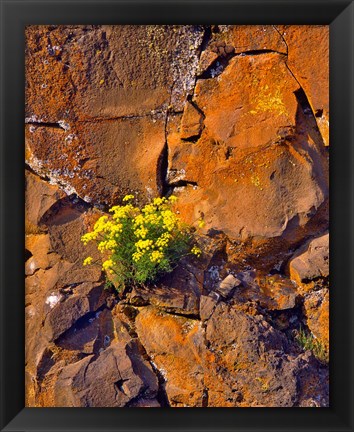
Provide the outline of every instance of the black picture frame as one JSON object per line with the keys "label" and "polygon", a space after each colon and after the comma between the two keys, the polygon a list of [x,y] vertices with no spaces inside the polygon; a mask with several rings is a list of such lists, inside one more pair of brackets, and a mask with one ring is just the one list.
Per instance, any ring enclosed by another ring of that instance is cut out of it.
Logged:
{"label": "black picture frame", "polygon": [[[321,431],[343,432],[353,431],[353,376],[354,353],[353,334],[354,297],[353,292],[354,181],[353,101],[354,53],[354,4],[350,1],[326,0],[295,1],[291,0],[274,1],[260,0],[236,1],[198,0],[188,1],[108,1],[0,0],[1,10],[1,188],[1,221],[0,225],[1,251],[0,275],[1,279],[1,391],[0,398],[1,420],[0,427],[2,431],[152,431]],[[330,24],[330,97],[331,127],[330,185],[331,197],[330,215],[331,299],[330,408],[255,408],[251,409],[219,408],[141,409],[93,408],[89,409],[71,408],[24,408],[24,277],[23,273],[24,249],[24,65],[24,26],[32,24],[192,24]]]}

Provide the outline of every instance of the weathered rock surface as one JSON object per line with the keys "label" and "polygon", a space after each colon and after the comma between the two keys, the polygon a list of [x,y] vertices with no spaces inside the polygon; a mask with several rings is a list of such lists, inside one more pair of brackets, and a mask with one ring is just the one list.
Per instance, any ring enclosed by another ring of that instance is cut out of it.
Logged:
{"label": "weathered rock surface", "polygon": [[102,352],[96,360],[93,356],[86,357],[80,361],[64,368],[61,373],[55,385],[55,406],[68,407],[119,407],[126,406],[134,399],[154,399],[157,393],[157,379],[149,364],[138,355],[137,347],[133,343],[126,345],[118,342]]}
{"label": "weathered rock surface", "polygon": [[[206,227],[223,230],[231,237],[244,239],[257,236],[266,238],[284,236],[296,240],[296,230],[305,227],[328,197],[328,187],[326,183],[327,161],[319,144],[312,119],[306,117],[296,96],[299,86],[289,71],[281,54],[268,53],[257,56],[234,57],[221,75],[216,79],[202,79],[197,82],[194,100],[204,114],[204,129],[200,138],[196,143],[176,142],[175,137],[169,153],[169,169],[173,172],[183,173],[183,179],[198,186],[180,194],[180,210],[192,222],[198,218],[198,212],[204,212]],[[231,86],[242,87],[244,92],[230,92]],[[322,174],[314,176],[314,171]],[[257,127],[261,122],[262,128]]]}
{"label": "weathered rock surface", "polygon": [[297,356],[288,353],[288,342],[284,335],[274,329],[260,316],[253,317],[221,302],[215,309],[204,330],[199,322],[159,312],[152,308],[142,308],[136,319],[137,333],[152,360],[164,377],[164,388],[171,406],[301,406],[307,402],[302,398],[306,391],[307,383],[299,378],[300,372],[314,381],[318,374],[323,375],[323,379],[313,391],[312,395],[323,397],[321,404],[326,404],[326,371],[314,358],[305,354]]}
{"label": "weathered rock surface", "polygon": [[[27,26],[26,31],[26,240],[25,244],[26,304],[26,406],[47,407],[254,407],[329,406],[328,365],[303,350],[293,335],[302,327],[329,352],[328,123],[328,26],[285,26],[193,25],[189,26]],[[130,287],[119,294],[105,289],[99,254],[92,243],[85,247],[79,239],[110,206],[120,202],[126,193],[135,193],[140,202],[172,193],[180,197],[176,208],[183,220],[196,226],[203,221],[198,242],[203,252],[201,258],[184,257],[177,268],[150,287]],[[98,265],[82,267],[82,261],[91,255]]]}
{"label": "weathered rock surface", "polygon": [[25,217],[26,233],[37,233],[44,229],[41,226],[41,219],[46,212],[60,199],[66,196],[64,192],[58,188],[43,181],[37,176],[26,170],[25,181]]}
{"label": "weathered rock surface", "polygon": [[165,144],[165,123],[168,110],[181,111],[186,95],[193,89],[200,45],[204,31],[198,26],[75,26],[58,27],[34,26],[28,28],[26,40],[26,120],[28,124],[26,131],[27,163],[36,171],[65,186],[87,201],[104,204],[111,204],[129,192],[140,192],[142,201],[146,195],[157,195],[159,187],[157,181],[160,155]]}
{"label": "weathered rock surface", "polygon": [[232,44],[235,48],[235,53],[245,53],[250,52],[256,54],[255,52],[270,51],[286,54],[287,50],[286,44],[276,26],[272,25],[231,25],[227,26],[221,26],[221,33],[215,35],[215,39],[224,40],[228,44]]}
{"label": "weathered rock surface", "polygon": [[[329,30],[328,26],[280,26],[279,29],[288,47],[288,65],[292,72],[303,88],[307,96],[316,119],[317,124],[322,136],[324,145],[329,146]],[[317,66],[321,64],[320,68]]]}
{"label": "weathered rock surface", "polygon": [[[204,383],[208,389],[208,406],[301,406],[304,402],[302,398],[303,387],[308,385],[299,378],[299,372],[306,373],[315,380],[318,373],[327,374],[314,359],[305,355],[295,357],[288,352],[288,343],[284,335],[274,329],[260,316],[250,316],[234,307],[220,304],[215,310],[206,327],[206,340],[208,345],[207,364],[209,369],[204,377]],[[313,394],[326,398],[326,379],[319,382]],[[326,404],[325,400],[321,402]]]}
{"label": "weathered rock surface", "polygon": [[192,139],[196,137],[200,136],[203,126],[203,113],[199,110],[189,102],[186,104],[181,121],[181,132],[180,136],[182,140]]}
{"label": "weathered rock surface", "polygon": [[329,274],[329,235],[328,233],[312,240],[297,251],[289,263],[290,278],[294,280],[299,284],[305,283],[317,278],[328,278]]}
{"label": "weathered rock surface", "polygon": [[164,387],[169,402],[171,406],[202,406],[203,385],[201,380],[203,371],[201,360],[201,352],[203,349],[203,334],[200,321],[195,320],[184,317],[170,315],[159,311],[153,308],[146,307],[141,310],[136,319],[136,327],[138,336],[151,359],[164,378],[165,383]]}
{"label": "weathered rock surface", "polygon": [[328,289],[324,289],[312,292],[305,297],[304,305],[305,315],[307,320],[307,324],[310,330],[315,337],[319,339],[327,350],[329,349],[329,293]]}
{"label": "weathered rock surface", "polygon": [[295,307],[299,298],[299,294],[294,283],[288,279],[277,274],[271,275],[258,275],[253,271],[246,272],[243,272],[238,275],[242,282],[242,287],[234,292],[234,299],[238,302],[244,303],[250,301],[259,303],[263,307],[269,310],[284,310],[291,309]]}

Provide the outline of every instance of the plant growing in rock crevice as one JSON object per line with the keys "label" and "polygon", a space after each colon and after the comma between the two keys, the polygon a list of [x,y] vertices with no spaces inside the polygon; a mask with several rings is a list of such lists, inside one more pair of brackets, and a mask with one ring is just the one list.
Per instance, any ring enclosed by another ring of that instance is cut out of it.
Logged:
{"label": "plant growing in rock crevice", "polygon": [[[139,285],[154,281],[161,275],[171,272],[182,257],[191,254],[201,256],[201,250],[195,245],[193,231],[191,227],[181,222],[173,208],[173,205],[177,199],[174,195],[168,198],[156,198],[141,209],[132,204],[133,195],[127,195],[122,200],[128,204],[120,206],[113,206],[109,211],[113,215],[105,215],[99,218],[95,224],[93,231],[83,235],[81,239],[85,245],[90,241],[96,241],[98,250],[102,253],[104,260],[101,268],[108,273],[108,278],[118,291],[129,285]],[[82,264],[88,265],[93,263],[93,257],[87,257]]]}
{"label": "plant growing in rock crevice", "polygon": [[321,342],[321,341],[315,338],[312,334],[300,327],[300,328],[295,334],[295,339],[299,346],[304,350],[310,350],[317,359],[324,363],[329,363],[329,355],[328,351]]}

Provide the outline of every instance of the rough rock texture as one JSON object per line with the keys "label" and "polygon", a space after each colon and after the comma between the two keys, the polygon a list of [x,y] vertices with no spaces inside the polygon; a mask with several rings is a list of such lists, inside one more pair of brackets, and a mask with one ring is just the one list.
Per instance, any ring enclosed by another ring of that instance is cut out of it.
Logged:
{"label": "rough rock texture", "polygon": [[[26,407],[258,407],[329,406],[328,365],[303,349],[295,337],[301,328],[317,339],[327,354],[329,349],[329,262],[328,159],[329,155],[328,50],[328,26],[240,26],[236,25],[188,26],[30,26],[26,27],[26,208],[25,227]],[[90,243],[86,248],[79,239],[112,204],[119,204],[126,193],[134,193],[142,204],[154,196],[176,194],[179,199],[176,208],[183,220],[196,226],[204,219],[198,242],[203,253],[200,259],[185,257],[174,271],[149,287],[131,287],[121,293],[105,289],[99,254]],[[90,254],[99,263],[83,268],[82,260]]]}
{"label": "rough rock texture", "polygon": [[[304,112],[298,97],[299,85],[289,72],[283,54],[268,53],[257,56],[236,56],[231,59],[224,72],[215,79],[198,79],[193,99],[205,116],[203,132],[196,143],[179,140],[177,134],[173,137],[169,153],[169,170],[197,186],[187,194],[181,193],[180,209],[192,221],[198,217],[198,212],[204,212],[207,228],[221,229],[233,238],[263,237],[268,238],[284,236],[291,241],[297,241],[297,231],[303,227],[311,235],[314,228],[306,229],[309,222],[328,198],[327,171],[327,159],[312,117]],[[242,92],[231,91],[231,85],[242,88]],[[229,200],[230,193],[234,199]]]}
{"label": "rough rock texture", "polygon": [[321,289],[321,290],[312,292],[308,295],[305,298],[304,304],[305,314],[307,318],[307,324],[309,328],[315,337],[319,339],[328,350],[329,346],[329,293],[328,289]]}
{"label": "rough rock texture", "polygon": [[200,321],[190,319],[186,317],[169,315],[152,308],[144,308],[138,315],[136,319],[136,328],[139,339],[140,339],[153,363],[162,375],[165,382],[164,389],[168,398],[170,406],[202,406],[203,386],[202,380],[203,370],[202,360],[203,340],[203,334]]}
{"label": "rough rock texture", "polygon": [[327,350],[329,349],[329,234],[327,233],[320,237],[315,238],[306,243],[296,251],[294,255],[290,260],[288,265],[290,278],[298,283],[299,291],[303,294],[304,300],[303,307],[307,325],[314,336],[320,340]]}
{"label": "rough rock texture", "polygon": [[130,345],[118,342],[108,348],[95,360],[93,355],[86,357],[78,362],[63,368],[55,386],[55,406],[72,407],[78,406],[89,407],[125,406],[134,399],[154,399],[157,393],[157,379],[150,365],[139,356],[137,345],[132,342]]}
{"label": "rough rock texture", "polygon": [[313,279],[320,278],[328,278],[329,274],[329,235],[328,233],[320,237],[313,239],[309,243],[304,245],[292,258],[289,263],[290,278],[294,280],[299,284],[305,283]]}
{"label": "rough rock texture", "polygon": [[262,316],[250,316],[236,307],[228,306],[224,303],[220,303],[209,318],[205,327],[198,321],[163,313],[153,308],[143,308],[135,319],[137,332],[150,357],[164,378],[164,389],[171,406],[286,406],[303,405],[307,403],[306,382],[302,381],[299,372],[306,374],[309,379],[315,382],[317,374],[322,375],[322,379],[312,391],[312,398],[323,398],[321,404],[326,404],[326,370],[309,355],[291,355],[288,351],[288,345],[286,337],[267,323]]}
{"label": "rough rock texture", "polygon": [[202,28],[195,26],[104,26],[60,27],[30,26],[26,35],[26,138],[27,162],[33,169],[81,196],[86,201],[110,205],[123,194],[130,192],[140,192],[143,196],[156,195],[160,186],[159,171],[160,157],[165,144],[165,124],[168,111],[182,111],[187,93],[194,87],[196,68],[198,64],[198,53],[203,34]]}
{"label": "rough rock texture", "polygon": [[238,311],[236,307],[220,304],[215,310],[206,327],[206,340],[208,348],[206,365],[208,369],[204,378],[204,383],[208,389],[208,406],[292,406],[296,405],[301,406],[305,403],[304,396],[307,383],[302,381],[299,372],[307,374],[312,381],[316,381],[317,374],[323,375],[322,380],[317,380],[317,386],[313,389],[312,398],[324,398],[321,404],[326,404],[326,378],[323,379],[326,374],[312,357],[306,355],[294,356],[289,353],[286,339],[283,334],[272,327],[259,315],[251,316],[242,311]]}
{"label": "rough rock texture", "polygon": [[[323,139],[324,145],[329,146],[329,89],[328,85],[329,79],[329,26],[280,26],[279,30],[287,45],[288,49],[288,65],[295,77],[303,88],[307,96]],[[307,54],[311,52],[310,56]],[[317,67],[321,64],[320,68]]]}

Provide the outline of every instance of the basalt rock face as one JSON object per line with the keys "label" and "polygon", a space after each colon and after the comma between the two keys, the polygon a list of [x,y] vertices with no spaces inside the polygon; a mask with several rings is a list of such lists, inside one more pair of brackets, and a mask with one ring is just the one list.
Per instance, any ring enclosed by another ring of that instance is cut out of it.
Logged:
{"label": "basalt rock face", "polygon": [[162,185],[160,169],[162,155],[166,141],[167,112],[182,112],[187,93],[194,89],[195,75],[203,32],[202,28],[188,26],[170,27],[148,26],[79,27],[28,27],[26,38],[26,65],[27,69],[26,90],[26,146],[28,163],[37,172],[47,176],[71,192],[75,192],[86,201],[101,205],[113,203],[124,194],[132,191],[140,193],[142,201],[150,195],[155,196]]}
{"label": "basalt rock face", "polygon": [[[329,406],[328,365],[298,343],[296,336],[301,328],[329,350],[328,119],[328,27],[324,26],[30,26],[26,28],[26,245],[26,406],[127,407],[256,407]],[[158,195],[177,194],[180,217],[191,225],[203,217],[206,226],[199,231],[202,258],[184,258],[175,270],[150,287],[133,287],[120,294],[105,288],[105,278],[100,266],[82,266],[83,259],[89,255],[101,260],[93,246],[83,246],[80,238],[111,205],[120,204],[126,193],[133,193],[141,204]]]}

